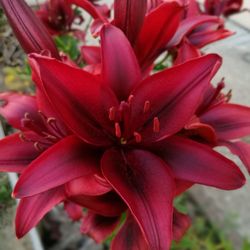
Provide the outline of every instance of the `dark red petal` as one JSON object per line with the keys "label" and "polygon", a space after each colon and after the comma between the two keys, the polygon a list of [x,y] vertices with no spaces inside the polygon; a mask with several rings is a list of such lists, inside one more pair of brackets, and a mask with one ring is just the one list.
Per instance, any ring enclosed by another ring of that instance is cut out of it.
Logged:
{"label": "dark red petal", "polygon": [[81,226],[81,233],[86,234],[92,238],[98,243],[100,243],[106,239],[114,230],[118,225],[120,220],[120,217],[105,217],[101,215],[96,214],[90,211],[88,211],[88,212],[84,217]]}
{"label": "dark red petal", "polygon": [[27,232],[37,225],[37,224],[47,212],[49,212],[53,207],[59,203],[65,198],[64,191],[63,187],[58,187],[56,188],[34,196],[21,199],[21,200],[17,209],[16,216],[15,225],[16,223],[16,236],[19,238],[23,237]]}
{"label": "dark red petal", "polygon": [[196,58],[201,56],[201,52],[186,39],[184,39],[184,40],[178,48],[177,51],[177,57],[174,62],[175,65],[183,63],[191,59]]}
{"label": "dark red petal", "polygon": [[[131,106],[131,118],[132,116],[131,122],[128,126],[132,131],[134,130],[141,133],[143,142],[149,142],[162,139],[177,132],[185,126],[189,121],[197,109],[201,101],[203,92],[218,69],[221,63],[221,58],[213,53],[196,59],[191,60],[185,63],[163,71],[146,79],[132,92],[133,98]],[[154,129],[154,120],[159,119],[159,129]],[[146,102],[150,103],[148,111],[144,113],[144,108]]]}
{"label": "dark red petal", "polygon": [[97,64],[101,63],[101,51],[100,47],[94,46],[81,46],[81,54],[84,61],[85,62],[88,64]]}
{"label": "dark red petal", "polygon": [[[146,241],[138,224],[130,213],[128,213],[125,224],[121,228],[116,236],[113,240],[111,246],[111,250],[144,250],[159,249],[157,248],[149,248],[149,247]],[[165,250],[169,248],[165,247],[161,248]]]}
{"label": "dark red petal", "polygon": [[245,177],[235,163],[216,152],[210,147],[185,138],[177,137],[171,137],[159,143],[160,147],[158,148],[161,153],[160,153],[164,159],[171,167],[177,179],[183,180],[215,187],[226,190],[236,189],[239,188],[245,184]]}
{"label": "dark red petal", "polygon": [[176,196],[180,195],[186,191],[194,185],[194,183],[188,181],[180,180],[176,179],[175,182],[176,186],[176,190],[175,195]]}
{"label": "dark red petal", "polygon": [[15,34],[21,45],[26,53],[35,53],[33,52],[39,53],[44,50],[50,50],[52,57],[60,59],[59,53],[50,35],[38,17],[33,13],[32,9],[28,6],[24,0],[1,0],[0,2],[8,18],[10,24]]}
{"label": "dark red petal", "polygon": [[155,155],[146,151],[140,150],[134,150],[125,152],[121,152],[112,148],[111,150],[106,151],[101,161],[102,170],[105,177],[126,203],[146,238],[151,249],[158,250],[168,249],[170,247],[172,236],[172,216],[173,210],[172,203],[175,190],[173,178],[168,166],[159,158]]}
{"label": "dark red petal", "polygon": [[33,72],[33,80],[39,85],[43,85],[38,87],[45,92],[53,106],[63,119],[68,126],[70,128],[80,137],[84,140],[92,144],[99,145],[106,145],[110,143],[104,128],[110,128],[110,121],[108,117],[108,113],[110,108],[118,105],[117,99],[111,90],[107,87],[99,83],[98,78],[80,69],[73,67],[71,67],[56,60],[34,54],[30,56],[30,61]]}
{"label": "dark red petal", "polygon": [[89,13],[94,19],[100,19],[104,22],[106,22],[106,18],[99,12],[98,8],[96,8],[94,4],[87,0],[66,0],[66,3],[73,4],[83,9]]}
{"label": "dark red petal", "polygon": [[124,203],[117,194],[113,192],[109,192],[109,193],[103,195],[97,196],[84,196],[86,195],[68,197],[68,199],[80,205],[81,206],[86,208],[97,214],[109,217],[113,217],[120,216],[122,212],[124,212],[126,208],[125,204]]}
{"label": "dark red petal", "polygon": [[88,176],[81,177],[73,180],[69,182],[65,185],[65,188],[67,195],[71,196],[86,195],[92,196],[101,195],[111,191],[112,187],[111,187],[108,182],[107,185],[102,184],[95,175],[90,175],[92,176],[86,175]]}
{"label": "dark red petal", "polygon": [[176,0],[171,2],[166,2],[162,4],[147,15],[137,41],[135,45],[135,51],[142,69],[145,70],[150,66],[163,50],[176,31],[180,22],[183,8]]}
{"label": "dark red petal", "polygon": [[74,136],[68,136],[51,147],[43,153],[24,170],[17,183],[14,190],[14,194],[16,198],[31,196],[59,186],[82,176],[90,176],[98,173],[98,168],[99,164],[98,160],[99,156],[97,152],[90,149]]}
{"label": "dark red petal", "polygon": [[215,131],[212,126],[202,123],[199,122],[199,119],[196,120],[198,121],[191,121],[189,124],[185,125],[185,129],[183,132],[185,136],[190,138],[195,137],[207,142],[211,145],[217,145],[217,139]]}
{"label": "dark red petal", "polygon": [[19,129],[23,129],[21,121],[24,117],[26,113],[29,113],[29,115],[32,119],[36,120],[40,118],[38,113],[38,109],[36,101],[36,98],[33,96],[26,95],[13,92],[3,92],[5,93],[0,93],[0,115],[2,115],[7,121],[10,125],[14,127]]}
{"label": "dark red petal", "polygon": [[74,221],[80,220],[83,216],[83,208],[80,206],[68,200],[67,199],[64,203],[64,208],[70,218]]}
{"label": "dark red petal", "polygon": [[116,0],[114,3],[114,25],[121,29],[131,43],[133,45],[140,31],[143,24],[144,18],[146,14],[147,6],[147,0],[136,0],[138,1],[130,0]]}
{"label": "dark red petal", "polygon": [[168,44],[169,49],[170,48],[179,45],[185,36],[186,36],[193,31],[198,27],[204,24],[219,24],[221,19],[217,17],[208,15],[199,15],[197,16],[192,16],[188,18],[183,20],[179,26],[177,31],[174,35],[174,36]]}
{"label": "dark red petal", "polygon": [[20,134],[18,133],[5,137],[4,139],[0,140],[0,172],[16,172],[21,173],[30,163],[33,160],[40,154],[35,148],[32,142],[28,142],[20,140]]}
{"label": "dark red petal", "polygon": [[231,152],[232,153],[238,156],[241,160],[244,165],[247,169],[250,174],[250,145],[244,142],[240,141],[233,142],[227,141],[221,141],[220,140],[219,145],[222,145],[228,147]]}
{"label": "dark red petal", "polygon": [[217,136],[220,139],[225,140],[239,138],[250,134],[250,108],[243,106],[234,104],[230,104],[226,103],[228,104],[219,105],[212,108],[200,116],[200,119],[202,123],[208,124],[214,128]]}
{"label": "dark red petal", "polygon": [[193,34],[188,37],[190,42],[195,46],[199,48],[201,48],[208,44],[225,38],[230,36],[234,34],[234,33],[226,29],[217,27],[219,28],[218,29],[212,30],[206,30],[199,32]]}
{"label": "dark red petal", "polygon": [[124,34],[123,35],[122,31],[115,27],[110,25],[105,25],[102,30],[101,35],[102,61],[103,67],[102,72],[105,83],[113,89],[117,96],[121,100],[126,100],[133,87],[141,80],[141,75],[139,66],[133,50]]}
{"label": "dark red petal", "polygon": [[191,221],[190,217],[185,214],[181,213],[175,209],[174,208],[173,226],[173,239],[176,241],[180,241],[183,236],[189,228],[191,225]]}

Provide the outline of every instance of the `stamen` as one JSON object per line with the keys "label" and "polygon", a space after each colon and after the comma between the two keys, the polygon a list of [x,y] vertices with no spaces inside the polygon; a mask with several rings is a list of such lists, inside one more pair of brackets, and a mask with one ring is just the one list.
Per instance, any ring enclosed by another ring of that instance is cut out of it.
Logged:
{"label": "stamen", "polygon": [[230,89],[226,95],[225,98],[226,96],[226,102],[229,102],[231,100],[232,96],[232,89]]}
{"label": "stamen", "polygon": [[111,107],[109,110],[109,119],[112,121],[116,120],[115,119],[115,112],[116,114],[115,110],[116,111],[115,107]]}
{"label": "stamen", "polygon": [[[56,136],[58,136],[60,138],[65,136],[61,130],[58,126],[57,124],[57,120],[55,118],[51,117],[47,119],[47,124],[51,126],[51,127],[54,131],[53,132],[55,133],[52,133]],[[58,134],[56,135],[55,134],[56,132]]]}
{"label": "stamen", "polygon": [[128,98],[128,104],[131,105],[133,98],[134,100],[134,95],[130,95]]}
{"label": "stamen", "polygon": [[39,142],[35,142],[34,145],[35,149],[38,151],[43,151],[43,148],[41,147]]}
{"label": "stamen", "polygon": [[150,110],[150,105],[151,107],[150,101],[145,101],[144,106],[143,112],[146,113]]}
{"label": "stamen", "polygon": [[155,133],[159,133],[160,131],[160,122],[158,117],[154,117],[153,126],[153,130]]}
{"label": "stamen", "polygon": [[116,137],[120,138],[121,136],[121,131],[120,124],[116,122],[115,125],[115,133]]}
{"label": "stamen", "polygon": [[136,132],[134,132],[134,136],[137,143],[140,143],[142,141],[142,137],[140,133]]}

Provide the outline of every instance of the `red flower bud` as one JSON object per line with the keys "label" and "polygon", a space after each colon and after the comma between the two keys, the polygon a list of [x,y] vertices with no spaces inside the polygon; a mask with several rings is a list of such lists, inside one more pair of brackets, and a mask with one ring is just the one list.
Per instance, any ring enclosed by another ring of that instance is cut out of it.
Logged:
{"label": "red flower bud", "polygon": [[44,50],[48,50],[51,52],[51,56],[55,58],[60,58],[58,51],[52,39],[46,29],[41,22],[35,15],[30,7],[26,4],[24,0],[0,0],[0,2],[5,13],[14,32],[22,47],[26,53],[32,53],[34,52],[39,53]]}

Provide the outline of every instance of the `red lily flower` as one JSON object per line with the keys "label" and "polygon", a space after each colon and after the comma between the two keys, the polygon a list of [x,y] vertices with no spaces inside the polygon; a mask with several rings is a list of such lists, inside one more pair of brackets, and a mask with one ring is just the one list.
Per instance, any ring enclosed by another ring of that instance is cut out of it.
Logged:
{"label": "red lily flower", "polygon": [[[155,3],[156,8],[153,9],[149,12],[147,12],[147,7],[148,5],[147,0],[134,1],[130,0],[117,0],[114,5],[114,19],[111,24],[113,24],[122,30],[129,40],[134,50],[140,65],[142,71],[146,72],[150,67],[158,56],[164,51],[166,46],[173,36],[177,29],[183,13],[183,6],[177,1],[168,1],[159,5]],[[83,8],[91,14],[96,21],[95,29],[94,33],[97,33],[102,25],[109,22],[92,4],[92,6],[85,0],[81,1],[77,0],[67,0],[71,3]]]}
{"label": "red lily flower", "polygon": [[250,173],[250,164],[249,160],[250,152],[250,145],[244,142],[239,141],[239,138],[246,136],[250,134],[250,108],[241,105],[235,104],[230,104],[229,101],[231,97],[230,93],[226,95],[220,92],[224,87],[224,82],[221,82],[215,89],[211,84],[206,90],[203,102],[201,104],[196,113],[197,118],[192,120],[185,129],[191,130],[193,135],[199,136],[203,139],[205,143],[209,143],[215,146],[220,146],[220,145],[228,147],[232,153],[238,156],[246,167]]}
{"label": "red lily flower", "polygon": [[[129,210],[126,222],[112,244],[112,249],[134,249],[139,241],[142,250],[147,248],[157,250],[169,249],[172,239],[173,207],[172,202],[176,193],[175,178],[182,180],[209,185],[224,189],[233,189],[241,187],[245,181],[244,177],[235,164],[214,151],[210,147],[176,135],[180,132],[194,114],[201,102],[200,98],[220,64],[220,58],[215,55],[208,55],[161,72],[143,80],[140,71],[134,52],[125,36],[119,29],[109,25],[104,27],[101,33],[102,67],[102,76],[96,76],[51,58],[34,54],[30,56],[30,61],[33,72],[33,79],[63,120],[70,130],[85,142],[87,158],[94,157],[93,161],[99,160],[104,179],[122,199],[126,204]],[[28,197],[56,187],[70,180],[68,176],[73,175],[77,167],[70,164],[53,167],[51,163],[44,167],[44,160],[37,160],[20,178],[15,191],[16,197]],[[102,199],[113,204],[111,213],[102,215],[112,217],[120,215],[121,211],[111,194]],[[59,154],[63,155],[70,141],[65,139],[61,141]],[[53,151],[50,161],[60,156]],[[72,200],[81,204],[83,198],[72,198]],[[130,233],[129,241],[124,235]],[[123,242],[118,247],[118,240]],[[100,215],[100,210],[94,212]],[[75,192],[82,192],[74,188]],[[100,150],[98,155],[96,147]]]}
{"label": "red lily flower", "polygon": [[80,24],[84,21],[81,15],[75,12],[75,11],[72,7],[67,1],[63,0],[48,0],[43,4],[42,4],[36,12],[36,14],[41,20],[51,35],[55,35],[72,31],[72,24],[76,21],[74,20],[78,19]]}
{"label": "red lily flower", "polygon": [[177,31],[172,39],[167,46],[168,49],[175,47],[177,48],[177,57],[175,61],[175,65],[181,63],[193,58],[199,57],[201,54],[200,49],[205,46],[211,43],[225,38],[232,35],[232,32],[224,28],[224,20],[217,17],[206,15],[201,15],[197,14],[197,15],[188,16],[187,18],[182,21]]}
{"label": "red lily flower", "polygon": [[[106,183],[98,181],[101,175],[98,161],[88,156],[90,150],[85,148],[85,144],[70,134],[69,131],[60,120],[57,115],[47,102],[43,95],[38,90],[38,98],[14,93],[1,93],[0,96],[2,105],[0,109],[0,114],[3,115],[12,126],[22,131],[22,134],[16,133],[7,137],[0,141],[1,152],[0,153],[0,171],[21,173],[20,179],[16,186],[13,195],[18,191],[19,195],[28,191],[23,187],[19,188],[21,182],[26,179],[26,184],[29,185],[29,195],[23,197],[20,202],[16,216],[16,231],[17,237],[21,237],[37,224],[42,217],[54,206],[63,201],[65,202],[65,207],[69,214],[73,219],[77,219],[81,214],[77,205],[71,203],[73,202],[97,212],[106,216],[120,214],[124,206],[113,194],[112,198],[117,199],[117,204],[114,209],[106,196],[102,197],[102,195],[109,192],[112,188]],[[55,172],[57,167],[62,171],[71,168],[71,174],[67,174],[66,178],[58,178],[52,185],[48,184],[53,176],[53,168]],[[40,188],[34,191],[33,186],[26,178],[32,173],[41,174],[44,178],[39,178]],[[96,157],[100,152],[93,149],[91,151]],[[79,189],[75,191],[76,184]],[[42,205],[46,200],[46,206]],[[79,200],[75,202],[74,199]]]}
{"label": "red lily flower", "polygon": [[241,9],[243,4],[243,0],[206,0],[204,4],[206,14],[219,16],[223,15],[227,17],[233,14],[240,12]]}
{"label": "red lily flower", "polygon": [[34,52],[39,53],[44,50],[50,51],[52,57],[60,59],[59,53],[50,35],[40,20],[36,16],[33,12],[31,8],[28,6],[24,0],[0,0],[0,3],[5,13],[14,32],[22,47],[27,54]]}

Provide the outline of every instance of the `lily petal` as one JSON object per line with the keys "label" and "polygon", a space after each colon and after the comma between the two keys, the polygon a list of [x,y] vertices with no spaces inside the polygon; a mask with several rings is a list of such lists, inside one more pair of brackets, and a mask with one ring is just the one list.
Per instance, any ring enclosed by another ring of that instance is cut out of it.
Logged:
{"label": "lily petal", "polygon": [[40,154],[35,148],[32,142],[28,142],[20,140],[20,135],[21,134],[18,133],[11,135],[4,138],[4,139],[0,140],[0,172],[16,172],[21,173],[30,163],[33,160]]}
{"label": "lily petal", "polygon": [[102,61],[103,67],[102,71],[104,80],[106,84],[110,86],[116,94],[117,97],[121,100],[126,100],[129,94],[135,85],[141,79],[141,75],[139,66],[135,55],[133,50],[124,34],[123,35],[122,31],[115,27],[110,25],[105,25],[102,30],[101,35]]}
{"label": "lily petal", "polygon": [[177,50],[177,57],[174,62],[175,65],[183,63],[191,59],[196,58],[201,56],[201,53],[199,49],[198,49],[189,42],[188,39],[184,39],[183,41]]}
{"label": "lily petal", "polygon": [[[191,60],[185,63],[163,71],[146,79],[131,93],[134,97],[131,106],[131,122],[128,127],[134,131],[138,128],[142,136],[142,140],[153,141],[162,139],[177,132],[187,124],[194,114],[200,104],[203,92],[218,69],[221,63],[221,58],[213,53],[196,59]],[[154,130],[154,120],[158,119],[158,129]],[[149,109],[144,113],[144,108],[146,101],[149,105]]]}
{"label": "lily petal", "polygon": [[132,45],[133,45],[140,31],[143,24],[144,18],[146,14],[147,8],[147,0],[139,0],[135,1],[131,0],[116,0],[114,3],[114,25],[122,30]]}
{"label": "lily petal", "polygon": [[104,185],[100,183],[95,175],[91,175],[90,177],[89,175],[87,176],[81,177],[73,180],[69,182],[65,185],[65,188],[67,195],[72,196],[87,195],[92,196],[101,195],[111,191],[112,187],[107,183],[109,185]]}
{"label": "lily petal", "polygon": [[244,185],[246,180],[244,176],[238,167],[235,163],[216,152],[208,146],[188,139],[175,136],[167,139],[163,142],[159,142],[160,147],[158,148],[161,152],[160,154],[162,157],[172,169],[177,179],[183,180],[215,187],[226,190],[231,190],[239,188]]}
{"label": "lily petal", "polygon": [[89,13],[94,19],[99,19],[103,21],[103,22],[107,22],[106,18],[102,15],[102,14],[90,1],[86,0],[67,0],[65,1],[69,4],[73,4],[83,9]]}
{"label": "lily petal", "polygon": [[81,219],[83,215],[83,211],[82,207],[68,200],[67,200],[65,201],[64,202],[64,208],[68,215],[73,221],[77,221]]}
{"label": "lily petal", "polygon": [[191,221],[190,217],[185,214],[181,213],[176,209],[174,210],[173,227],[173,237],[175,241],[180,241],[183,236],[189,228],[191,225]]}
{"label": "lily petal", "polygon": [[176,31],[181,20],[181,16],[183,11],[183,7],[176,1],[169,1],[171,2],[166,2],[160,5],[148,14],[145,19],[141,31],[134,47],[138,59],[140,64],[143,71],[146,70],[163,51],[165,47],[172,37]]}
{"label": "lily petal", "polygon": [[78,139],[74,136],[68,136],[57,143],[44,152],[25,169],[19,179],[15,187],[13,194],[18,198],[30,196],[43,192],[61,185],[81,176],[90,176],[98,173],[98,153],[88,148]]}
{"label": "lily petal", "polygon": [[[56,60],[34,54],[30,56],[30,61],[33,72],[33,79],[41,90],[45,92],[45,94],[48,98],[57,112],[68,126],[70,128],[80,137],[84,140],[92,144],[102,146],[110,143],[107,134],[105,134],[104,128],[110,128],[110,121],[108,118],[108,111],[113,106],[119,105],[114,94],[110,89],[99,82],[98,78],[80,69],[73,67],[71,67]],[[64,71],[64,75],[60,73]]]}
{"label": "lily petal", "polygon": [[81,233],[86,234],[92,238],[98,243],[100,243],[106,239],[114,230],[118,225],[120,220],[120,216],[114,217],[105,217],[94,213],[90,211],[88,211],[88,212],[84,217],[81,226]]}
{"label": "lily petal", "polygon": [[83,207],[84,207],[97,214],[109,217],[113,217],[120,216],[122,212],[124,212],[126,208],[125,204],[124,203],[117,194],[113,192],[109,192],[109,193],[103,195],[97,196],[89,196],[85,195],[68,197],[68,199],[78,204]]}
{"label": "lily petal", "polygon": [[[128,214],[125,223],[112,241],[111,250],[142,250],[157,249],[155,248],[149,248],[149,247],[142,233],[140,228],[137,223],[133,217],[129,212]],[[166,249],[168,248],[163,248]]]}
{"label": "lily petal", "polygon": [[224,140],[234,139],[249,135],[250,133],[250,108],[235,104],[231,104],[227,103],[225,104],[216,106],[210,109],[199,117],[201,122],[209,125],[214,128],[216,134],[219,139]]}
{"label": "lily petal", "polygon": [[38,223],[46,213],[50,211],[53,207],[59,203],[65,198],[64,191],[63,187],[58,187],[56,188],[48,191],[31,197],[21,199],[17,209],[16,216],[15,225],[16,223],[16,235],[19,239],[20,238],[22,237]]}
{"label": "lily petal", "polygon": [[240,141],[233,142],[227,141],[220,141],[219,144],[220,145],[226,146],[231,152],[233,154],[237,155],[241,160],[244,165],[247,169],[250,174],[250,145],[244,142]]}
{"label": "lily petal", "polygon": [[23,129],[21,121],[25,116],[27,112],[33,120],[37,120],[41,118],[40,117],[38,113],[38,109],[36,101],[36,98],[33,96],[26,95],[13,92],[3,92],[5,93],[0,93],[0,115],[1,115],[6,119],[9,124],[15,128],[19,129]]}
{"label": "lily petal", "polygon": [[101,51],[100,47],[94,46],[81,46],[81,54],[84,61],[88,64],[97,64],[101,63]]}
{"label": "lily petal", "polygon": [[179,45],[185,36],[186,36],[200,26],[208,24],[208,23],[216,25],[216,24],[221,23],[221,19],[217,17],[208,15],[199,15],[197,16],[192,16],[188,18],[183,20],[178,28],[177,32],[176,32],[171,40],[168,44],[167,47],[170,48]]}
{"label": "lily petal", "polygon": [[172,236],[172,222],[173,210],[172,203],[175,190],[174,181],[168,166],[159,158],[155,155],[149,152],[141,150],[133,150],[125,152],[121,152],[112,148],[111,150],[106,151],[101,161],[101,165],[103,174],[113,187],[126,203],[142,231],[151,249],[158,250],[168,249],[170,247]]}

